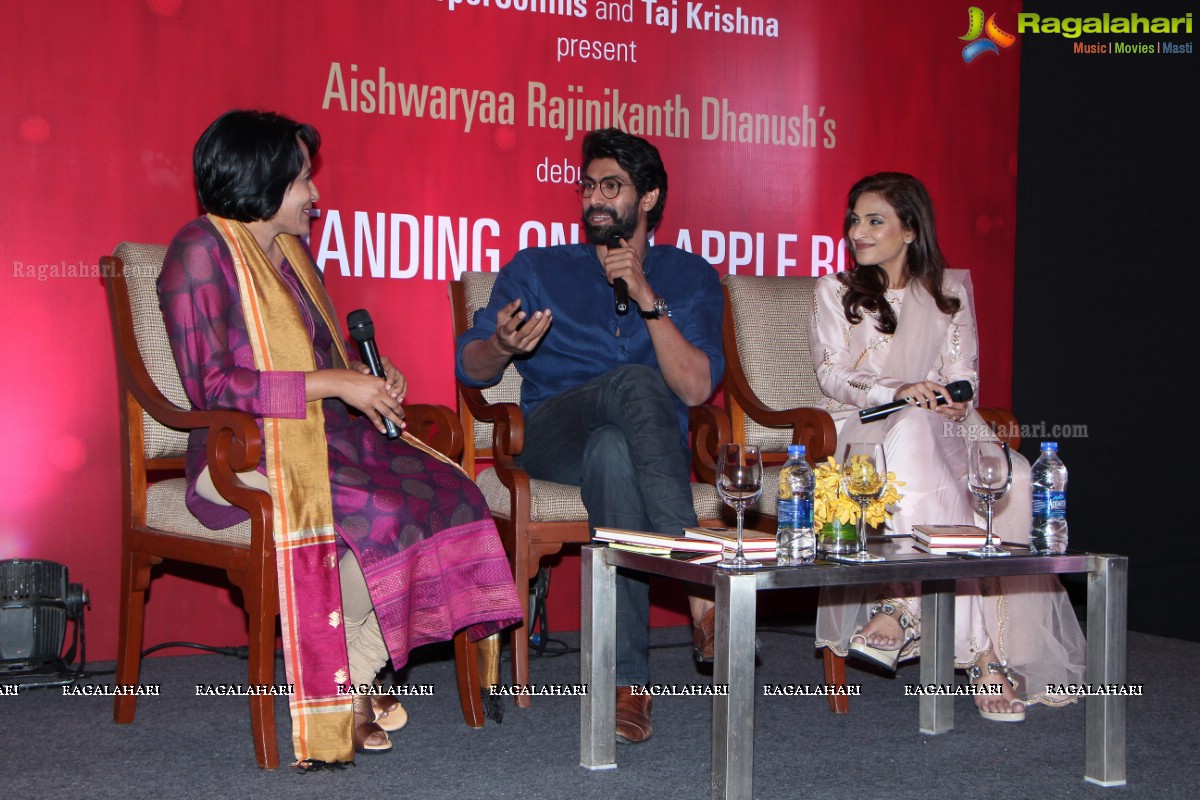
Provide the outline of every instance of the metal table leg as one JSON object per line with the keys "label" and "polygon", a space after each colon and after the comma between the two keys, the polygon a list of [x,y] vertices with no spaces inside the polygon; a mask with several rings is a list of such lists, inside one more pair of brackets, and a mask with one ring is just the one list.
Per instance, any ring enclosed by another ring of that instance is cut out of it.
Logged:
{"label": "metal table leg", "polygon": [[[1124,686],[1126,679],[1127,590],[1128,560],[1125,556],[1094,555],[1095,566],[1088,576],[1087,614],[1087,681],[1094,686]],[[1085,781],[1102,786],[1121,786],[1126,784],[1126,734],[1125,697],[1119,694],[1109,695],[1091,695],[1086,698]]]}
{"label": "metal table leg", "polygon": [[752,797],[755,683],[754,679],[756,603],[756,580],[754,574],[718,571],[715,586],[716,609],[715,622],[714,687],[727,686],[728,694],[714,696],[713,715],[712,776],[711,796],[716,800],[729,800]]}
{"label": "metal table leg", "polygon": [[[924,686],[946,686],[954,684],[955,602],[955,585],[952,581],[927,581],[923,583],[921,606],[922,612],[921,633],[920,680]],[[922,733],[937,734],[948,732],[954,728],[954,695],[922,694],[919,700],[919,728]]]}
{"label": "metal table leg", "polygon": [[582,548],[581,625],[581,682],[587,686],[587,694],[581,698],[581,712],[580,765],[591,770],[615,769],[615,647],[616,631],[615,568],[609,565],[604,556],[605,548],[586,546]]}

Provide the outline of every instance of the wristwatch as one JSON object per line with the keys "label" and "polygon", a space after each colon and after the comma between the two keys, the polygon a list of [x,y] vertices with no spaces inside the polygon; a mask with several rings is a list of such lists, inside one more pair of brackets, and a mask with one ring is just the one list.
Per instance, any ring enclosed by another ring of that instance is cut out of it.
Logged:
{"label": "wristwatch", "polygon": [[655,296],[652,309],[651,311],[646,311],[638,307],[638,311],[642,319],[651,320],[669,316],[669,311],[667,303],[662,297]]}

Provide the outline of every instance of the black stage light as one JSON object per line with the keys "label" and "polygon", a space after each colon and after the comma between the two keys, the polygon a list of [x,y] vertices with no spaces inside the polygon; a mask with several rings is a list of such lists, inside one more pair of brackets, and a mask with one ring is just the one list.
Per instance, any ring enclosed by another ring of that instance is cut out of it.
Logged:
{"label": "black stage light", "polygon": [[[84,608],[90,605],[88,594],[80,584],[68,583],[67,567],[54,562],[39,560],[0,560],[0,685],[16,685],[26,687],[67,685],[81,677],[85,660]],[[67,653],[63,654],[68,621],[73,623],[72,643]],[[79,663],[77,667],[70,667],[78,647]]]}

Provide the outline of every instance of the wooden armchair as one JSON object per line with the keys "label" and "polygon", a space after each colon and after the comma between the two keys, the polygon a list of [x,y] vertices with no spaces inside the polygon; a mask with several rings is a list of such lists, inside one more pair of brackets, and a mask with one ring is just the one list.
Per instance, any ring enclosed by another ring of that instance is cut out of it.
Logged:
{"label": "wooden armchair", "polygon": [[[520,406],[521,376],[510,363],[498,384],[483,390],[458,384],[459,414],[466,437],[462,463],[469,474],[476,474],[477,460],[490,459],[492,465],[478,473],[477,482],[488,503],[509,557],[518,593],[526,590],[542,558],[559,552],[565,544],[591,542],[591,531],[579,487],[531,478],[514,458],[523,450],[524,422]],[[708,463],[706,482],[691,484],[695,510],[700,525],[723,525],[721,501],[711,480],[713,456],[720,441],[729,441],[729,424],[723,412],[709,405],[691,409],[692,439],[700,471]],[[475,313],[488,304],[497,274],[488,272],[467,272],[449,286],[455,339],[473,325]],[[513,684],[529,684],[528,610],[524,622],[512,631]],[[517,704],[528,708],[530,698],[519,694]]]}
{"label": "wooden armchair", "polygon": [[[726,275],[722,280],[726,296],[723,338],[726,366],[724,388],[734,441],[761,446],[765,463],[776,465],[765,470],[763,487],[774,487],[789,444],[805,444],[810,465],[836,454],[836,430],[831,416],[819,407],[828,400],[819,387],[809,346],[808,321],[813,311],[816,277],[767,277]],[[1015,450],[1020,444],[1014,417],[1002,408],[979,408],[979,413]],[[845,685],[845,660],[827,648],[823,652],[826,684]],[[777,516],[777,493],[765,489],[759,501],[749,508],[772,520]],[[840,714],[849,712],[847,695],[829,695],[830,709]]]}
{"label": "wooden armchair", "polygon": [[[122,443],[123,508],[117,685],[132,686],[138,683],[142,650],[145,600],[153,566],[166,559],[225,569],[230,581],[241,589],[249,622],[249,684],[275,684],[275,650],[278,595],[270,494],[246,486],[235,474],[258,467],[262,443],[254,418],[240,411],[194,411],[184,393],[159,309],[156,285],[166,248],[161,245],[121,243],[113,255],[102,258],[116,352]],[[249,512],[250,520],[217,532],[206,527],[186,509],[183,467],[189,429],[209,428],[209,467],[215,486],[231,503]],[[456,416],[445,406],[405,406],[410,431],[455,458],[461,452],[463,437]],[[482,727],[484,721],[476,648],[462,631],[455,638],[457,676],[464,719],[471,727]],[[273,770],[279,763],[273,696],[250,697],[251,728],[259,767]],[[130,695],[115,698],[114,722],[133,723],[137,697]]]}

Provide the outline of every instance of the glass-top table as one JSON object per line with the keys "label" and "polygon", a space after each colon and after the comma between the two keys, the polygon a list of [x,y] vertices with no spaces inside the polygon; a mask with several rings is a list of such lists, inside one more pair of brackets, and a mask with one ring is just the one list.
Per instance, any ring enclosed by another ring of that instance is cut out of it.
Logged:
{"label": "glass-top table", "polygon": [[[729,689],[713,698],[712,798],[752,798],[754,698],[754,645],[757,592],[774,589],[907,582],[922,582],[920,680],[923,685],[954,684],[954,582],[958,579],[1040,574],[1087,573],[1087,684],[1123,686],[1126,675],[1126,604],[1128,559],[1123,556],[1072,552],[1056,556],[1032,556],[1018,547],[1009,558],[982,559],[914,552],[897,553],[893,543],[872,546],[887,555],[887,561],[864,564],[825,562],[796,567],[777,567],[769,560],[759,569],[737,572],[665,557],[594,545],[582,547],[581,681],[590,688],[582,698],[580,753],[582,767],[595,770],[615,768],[615,573],[616,567],[715,588],[716,607],[713,682]],[[1125,696],[1114,694],[1089,694],[1085,699],[1085,780],[1103,786],[1125,785]],[[937,735],[953,729],[953,695],[921,694],[919,701],[919,730]]]}

